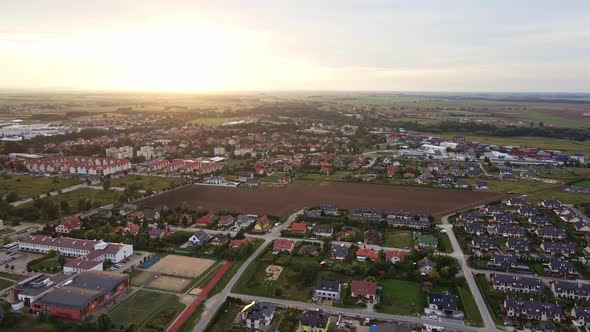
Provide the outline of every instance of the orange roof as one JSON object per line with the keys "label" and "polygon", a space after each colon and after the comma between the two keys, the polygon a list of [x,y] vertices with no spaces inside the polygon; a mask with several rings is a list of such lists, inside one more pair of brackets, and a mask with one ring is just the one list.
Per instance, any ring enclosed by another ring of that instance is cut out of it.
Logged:
{"label": "orange roof", "polygon": [[294,232],[305,232],[307,227],[307,226],[304,222],[298,223],[300,222],[296,222],[291,224],[291,230]]}
{"label": "orange roof", "polygon": [[366,257],[370,259],[375,260],[377,259],[377,254],[374,250],[365,248],[360,248],[362,249],[358,249],[356,253],[357,257]]}

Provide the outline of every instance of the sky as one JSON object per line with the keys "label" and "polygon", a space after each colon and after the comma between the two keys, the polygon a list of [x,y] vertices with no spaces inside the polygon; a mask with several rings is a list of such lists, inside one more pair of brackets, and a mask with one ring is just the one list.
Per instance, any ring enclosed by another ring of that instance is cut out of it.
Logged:
{"label": "sky", "polygon": [[65,89],[123,91],[168,91],[172,92],[297,90],[503,92],[590,92],[590,0],[481,1],[361,0],[315,1],[249,0],[182,1],[118,0],[85,1],[75,0],[3,0],[0,13],[0,89]]}

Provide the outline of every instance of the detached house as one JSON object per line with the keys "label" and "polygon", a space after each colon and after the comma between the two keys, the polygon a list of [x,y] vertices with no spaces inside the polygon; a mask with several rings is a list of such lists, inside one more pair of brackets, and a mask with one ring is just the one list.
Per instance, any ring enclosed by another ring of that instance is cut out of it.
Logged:
{"label": "detached house", "polygon": [[209,242],[212,238],[209,234],[202,230],[200,230],[196,232],[189,238],[189,242],[194,246],[198,246],[203,245]]}
{"label": "detached house", "polygon": [[330,226],[322,225],[318,224],[313,227],[313,234],[319,237],[324,237],[331,238],[333,234],[333,228]]}
{"label": "detached house", "polygon": [[275,239],[273,243],[273,254],[277,254],[282,253],[292,254],[295,245],[294,241],[285,239],[278,238],[280,239]]}
{"label": "detached house", "polygon": [[452,318],[462,318],[463,314],[462,312],[458,310],[457,299],[455,295],[447,293],[431,293],[428,297],[428,307],[424,309],[425,313],[428,315],[434,315],[447,317]]}
{"label": "detached house", "polygon": [[349,248],[342,244],[341,245],[337,245],[333,244],[331,250],[331,259],[333,259],[337,261],[343,261],[347,257],[349,252]]}
{"label": "detached house", "polygon": [[373,261],[377,260],[378,256],[376,252],[374,250],[365,248],[361,248],[357,250],[356,255],[358,261],[364,262],[368,260]]}
{"label": "detached house", "polygon": [[295,234],[305,234],[307,229],[307,225],[303,222],[293,222],[291,225],[291,232]]}
{"label": "detached house", "polygon": [[377,294],[377,285],[375,282],[367,281],[363,281],[353,280],[351,284],[351,295],[353,298],[364,299],[370,303],[378,302]]}
{"label": "detached house", "polygon": [[326,281],[318,280],[317,284],[315,289],[313,298],[316,300],[334,300],[336,301],[340,300],[341,291],[341,287],[340,283],[333,281]]}
{"label": "detached house", "polygon": [[262,216],[257,219],[254,228],[254,230],[259,233],[263,233],[267,232],[270,228],[271,227],[271,223],[267,216]]}
{"label": "detached house", "polygon": [[55,230],[57,233],[66,234],[70,233],[71,231],[80,229],[81,223],[80,219],[77,217],[71,217],[65,219],[57,226]]}
{"label": "detached house", "polygon": [[248,329],[259,330],[270,325],[273,319],[275,310],[274,306],[272,304],[264,302],[256,302],[254,301],[250,304],[245,306],[240,313],[241,318],[243,326]]}
{"label": "detached house", "polygon": [[330,325],[330,315],[318,309],[319,310],[309,310],[302,313],[300,317],[300,324],[303,332],[327,332]]}

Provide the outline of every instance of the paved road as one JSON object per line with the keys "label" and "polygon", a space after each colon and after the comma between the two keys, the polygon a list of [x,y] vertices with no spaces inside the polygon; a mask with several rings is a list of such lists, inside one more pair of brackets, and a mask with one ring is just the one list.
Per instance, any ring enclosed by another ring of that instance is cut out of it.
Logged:
{"label": "paved road", "polygon": [[393,315],[374,312],[360,311],[355,309],[351,309],[336,307],[320,305],[313,303],[308,303],[295,301],[291,301],[272,298],[260,297],[231,293],[227,294],[230,296],[239,298],[245,301],[261,301],[268,302],[287,307],[291,307],[306,310],[310,310],[321,309],[326,312],[337,315],[342,314],[355,317],[365,317],[383,320],[391,320],[415,324],[429,324],[444,327],[451,330],[464,331],[488,331],[486,328],[477,328],[465,326],[462,321],[456,323],[449,321],[442,322],[425,320],[418,317]]}
{"label": "paved road", "polygon": [[448,215],[441,218],[443,223],[442,228],[446,229],[453,248],[453,252],[451,255],[459,261],[466,280],[469,287],[481,314],[485,326],[488,331],[495,331],[497,330],[493,319],[489,311],[485,301],[480,292],[473,274],[468,266],[467,261],[464,255],[453,231],[452,225],[448,223]]}
{"label": "paved road", "polygon": [[242,265],[223,290],[223,291],[208,299],[205,303],[205,308],[199,320],[198,324],[194,327],[193,331],[197,332],[204,331],[207,325],[213,316],[217,311],[230,293],[231,290],[252,261],[258,257],[265,249],[271,240],[267,239]]}
{"label": "paved road", "polygon": [[291,223],[300,215],[304,212],[304,208],[290,215],[286,222],[281,225],[274,228],[269,233],[259,236],[264,239],[264,243],[246,260],[221,292],[210,298],[205,303],[205,308],[198,323],[192,331],[197,332],[204,331],[207,325],[213,316],[217,311],[247,268],[265,249],[269,244],[272,241],[276,238],[280,237],[282,230],[288,228]]}

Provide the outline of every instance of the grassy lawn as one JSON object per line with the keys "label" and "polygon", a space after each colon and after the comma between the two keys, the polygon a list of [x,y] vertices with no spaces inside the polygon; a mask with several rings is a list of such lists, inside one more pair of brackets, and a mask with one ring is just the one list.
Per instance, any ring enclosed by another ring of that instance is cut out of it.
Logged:
{"label": "grassy lawn", "polygon": [[274,173],[268,176],[262,177],[258,179],[262,182],[272,183],[278,181],[278,177],[283,174],[287,174],[283,172],[274,172]]}
{"label": "grassy lawn", "polygon": [[[81,188],[76,190],[54,196],[41,198],[41,200],[52,200],[58,203],[64,201],[68,203],[69,207],[68,215],[80,212],[78,208],[78,204],[81,198],[89,199],[93,208],[95,208],[112,203],[116,202],[121,193],[114,190],[106,191],[101,189]],[[33,206],[33,202],[27,202],[27,203],[20,205],[19,208],[24,208]]]}
{"label": "grassy lawn", "polygon": [[301,177],[294,180],[293,182],[294,184],[309,185],[317,185],[327,181],[329,181],[330,176],[319,174],[306,174]]}
{"label": "grassy lawn", "polygon": [[439,247],[440,251],[447,253],[451,253],[453,252],[453,248],[450,239],[448,235],[444,233],[439,233],[438,236],[439,243]]}
{"label": "grassy lawn", "polygon": [[[590,151],[590,142],[548,138],[538,137],[502,137],[480,136],[465,136],[465,139],[469,141],[475,141],[487,144],[507,146],[526,146],[535,147],[541,149],[559,150],[566,153],[578,152],[578,153]],[[444,134],[445,137],[453,137],[453,134]]]}
{"label": "grassy lawn", "polygon": [[34,265],[31,267],[33,270],[37,270],[48,269],[56,268],[60,269],[61,268],[58,261],[58,257],[56,256],[47,259]]}
{"label": "grassy lawn", "polygon": [[7,280],[3,279],[0,279],[0,290],[5,289],[12,286],[15,282],[11,282]]}
{"label": "grassy lawn", "polygon": [[590,202],[590,195],[586,194],[582,194],[569,192],[558,190],[549,189],[531,193],[527,195],[527,200],[532,202],[539,201],[546,199],[557,199],[563,203],[568,204],[578,204],[588,202]]}
{"label": "grassy lawn", "polygon": [[589,180],[579,181],[581,182],[576,182],[575,185],[585,187],[590,188],[590,178]]}
{"label": "grassy lawn", "polygon": [[314,287],[312,286],[301,288],[294,279],[298,274],[289,268],[289,266],[283,266],[283,270],[277,281],[267,281],[265,269],[272,264],[257,260],[250,264],[242,276],[233,288],[233,292],[258,296],[271,297],[276,297],[275,293],[277,288],[281,287],[282,291],[281,298],[298,301],[307,301],[311,299]]}
{"label": "grassy lawn", "polygon": [[7,178],[0,177],[0,195],[3,196],[10,192],[16,192],[20,199],[31,197],[43,193],[72,186],[80,183],[79,179],[66,179],[42,177],[20,176],[15,176]]}
{"label": "grassy lawn", "polygon": [[470,290],[468,285],[464,283],[464,285],[457,288],[461,302],[462,301],[464,313],[466,318],[465,323],[470,326],[483,327],[483,320],[481,316],[480,312],[475,302],[473,295]]}
{"label": "grassy lawn", "polygon": [[485,275],[482,274],[475,277],[479,289],[482,295],[485,300],[489,310],[496,325],[503,325],[504,321],[501,314],[500,307],[503,301],[503,296],[498,296],[495,294],[502,294],[500,293],[493,292],[490,288]]}
{"label": "grassy lawn", "polygon": [[[485,180],[488,184],[491,191],[503,193],[524,194],[551,188],[557,186],[554,184],[549,184],[538,181],[532,180],[520,179],[517,181],[506,181],[494,179]],[[475,182],[479,182],[481,180],[473,179],[466,180],[471,184],[475,184]]]}
{"label": "grassy lawn", "polygon": [[196,119],[191,121],[191,123],[214,127],[218,127],[227,122],[234,121],[244,120],[248,120],[248,118],[244,117],[233,117],[229,118],[221,117],[219,118],[202,118]]}
{"label": "grassy lawn", "polygon": [[177,298],[173,296],[174,297],[169,298],[162,303],[157,313],[150,317],[140,329],[140,331],[161,331],[165,330],[168,325],[184,310],[185,306],[183,303],[179,302]]}
{"label": "grassy lawn", "polygon": [[[237,331],[241,331],[241,329],[233,329],[233,321],[237,314],[242,310],[244,306],[240,304],[234,303],[230,303],[226,309],[220,314],[215,323],[210,325],[210,327],[205,331],[210,332],[218,332]],[[276,316],[274,319],[276,320]]]}
{"label": "grassy lawn", "polygon": [[382,283],[383,287],[380,296],[380,301],[377,311],[382,313],[404,315],[413,316],[421,314],[423,310],[424,302],[422,294],[422,287],[420,283],[402,280],[386,280]]}
{"label": "grassy lawn", "polygon": [[23,280],[23,279],[27,278],[27,276],[23,276],[6,272],[0,272],[0,277],[11,279],[17,281]]}
{"label": "grassy lawn", "polygon": [[171,311],[177,311],[173,318],[180,312],[184,306],[178,302],[177,296],[144,290],[140,290],[134,294],[122,303],[115,307],[110,313],[114,326],[127,325],[133,322],[140,327],[140,330],[145,330],[145,326],[150,322],[162,322],[164,317],[170,315]]}
{"label": "grassy lawn", "polygon": [[414,245],[414,241],[412,237],[412,232],[405,230],[387,230],[384,237],[384,242],[383,246],[388,247],[398,248],[413,247]]}
{"label": "grassy lawn", "polygon": [[144,190],[148,190],[157,191],[167,188],[171,186],[175,186],[186,182],[186,180],[181,178],[174,178],[155,176],[129,175],[111,179],[111,186],[116,187],[126,187],[127,185],[136,184],[140,188]]}

